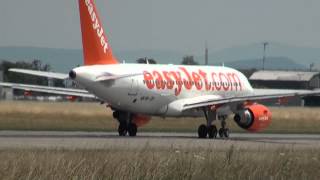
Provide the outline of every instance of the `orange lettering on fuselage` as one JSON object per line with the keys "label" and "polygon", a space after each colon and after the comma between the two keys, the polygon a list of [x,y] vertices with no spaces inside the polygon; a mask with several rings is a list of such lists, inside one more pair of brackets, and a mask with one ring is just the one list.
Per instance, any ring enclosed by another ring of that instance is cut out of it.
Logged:
{"label": "orange lettering on fuselage", "polygon": [[203,72],[205,71],[199,70],[199,74],[201,75],[204,80],[205,86],[206,91],[212,90],[211,89],[211,83],[209,83],[207,77],[207,73]]}
{"label": "orange lettering on fuselage", "polygon": [[170,90],[173,89],[174,85],[174,81],[171,79],[170,74],[169,72],[165,71],[163,71],[164,78],[166,79],[166,88]]}
{"label": "orange lettering on fuselage", "polygon": [[145,70],[143,74],[144,76],[144,80],[146,85],[148,89],[153,89],[154,87],[153,78],[152,74],[146,71]]}
{"label": "orange lettering on fuselage", "polygon": [[211,72],[211,76],[208,77],[206,72],[205,72],[200,69],[196,71],[189,72],[185,67],[181,67],[176,71],[162,71],[162,72],[155,70],[151,72],[145,71],[143,72],[144,80],[145,84],[148,89],[155,89],[162,90],[166,89],[171,90],[173,89],[176,96],[180,95],[183,87],[187,90],[191,90],[195,85],[195,89],[201,91],[203,90],[208,91],[243,91],[243,85],[238,75],[234,72],[226,72],[228,73],[220,72]]}
{"label": "orange lettering on fuselage", "polygon": [[188,78],[183,80],[184,85],[187,90],[190,90],[192,87],[193,86],[191,82],[192,82],[192,79],[189,73],[186,69],[187,68],[181,67],[180,66],[180,71],[181,69],[183,73],[184,71],[184,73],[187,77]]}

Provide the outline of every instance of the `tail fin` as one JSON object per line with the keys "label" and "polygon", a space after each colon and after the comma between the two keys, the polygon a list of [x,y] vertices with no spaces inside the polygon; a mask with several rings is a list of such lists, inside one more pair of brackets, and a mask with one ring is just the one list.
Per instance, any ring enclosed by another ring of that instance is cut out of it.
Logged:
{"label": "tail fin", "polygon": [[116,59],[112,54],[112,50],[108,42],[107,36],[106,36],[99,17],[94,1],[95,0],[78,0],[79,2],[80,20],[81,24],[82,38],[83,47],[84,63],[85,65],[108,64],[115,64],[119,62]]}

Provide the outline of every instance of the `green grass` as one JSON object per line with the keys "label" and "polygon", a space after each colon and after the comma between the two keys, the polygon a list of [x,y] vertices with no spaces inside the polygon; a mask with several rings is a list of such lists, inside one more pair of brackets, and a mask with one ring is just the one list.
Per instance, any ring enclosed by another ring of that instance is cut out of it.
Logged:
{"label": "green grass", "polygon": [[320,152],[317,150],[303,150],[286,149],[266,150],[262,149],[255,151],[250,151],[247,149],[238,149],[232,146],[224,151],[215,149],[216,148],[195,150],[189,149],[168,149],[164,150],[158,149],[146,148],[129,150],[123,149],[89,150],[0,150],[0,178],[5,179],[82,179],[158,179],[218,179],[222,180],[229,179],[284,179],[299,180],[306,179],[310,180],[319,178],[320,158]]}
{"label": "green grass", "polygon": [[[118,125],[117,121],[112,118],[112,112],[103,105],[96,103],[50,103],[38,102],[16,101],[2,101],[0,104],[0,130],[45,130],[66,131],[70,130],[79,131],[114,131]],[[283,107],[279,108],[271,108],[273,115],[273,121],[270,127],[263,131],[265,133],[320,133],[320,108],[288,108]],[[192,132],[196,131],[199,125],[205,122],[204,118],[165,118],[153,117],[150,123],[140,129],[140,131],[183,132]],[[231,116],[230,117],[227,125],[235,132],[245,132],[234,123]]]}

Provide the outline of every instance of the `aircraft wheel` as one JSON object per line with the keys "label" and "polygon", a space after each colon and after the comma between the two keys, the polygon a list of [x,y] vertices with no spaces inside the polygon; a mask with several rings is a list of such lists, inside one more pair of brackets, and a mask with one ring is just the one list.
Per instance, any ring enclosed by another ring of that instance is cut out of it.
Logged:
{"label": "aircraft wheel", "polygon": [[220,128],[219,131],[219,137],[224,138],[222,137],[228,138],[230,133],[229,129],[227,128]]}
{"label": "aircraft wheel", "polygon": [[218,133],[220,138],[223,138],[224,136],[224,129],[222,128],[220,128]]}
{"label": "aircraft wheel", "polygon": [[203,124],[199,126],[198,131],[198,137],[201,138],[206,138],[207,136],[207,131],[208,133],[207,126]]}
{"label": "aircraft wheel", "polygon": [[133,123],[130,123],[128,127],[128,130],[129,136],[136,136],[137,130],[137,125]]}
{"label": "aircraft wheel", "polygon": [[119,136],[126,136],[127,132],[127,128],[125,123],[120,123],[118,129]]}
{"label": "aircraft wheel", "polygon": [[119,115],[120,117],[119,113],[120,115],[119,111],[114,111],[113,114],[113,118],[115,119],[119,119]]}
{"label": "aircraft wheel", "polygon": [[209,125],[208,132],[208,137],[212,139],[217,137],[217,132],[218,134],[217,129],[215,125],[211,125],[210,127]]}
{"label": "aircraft wheel", "polygon": [[224,131],[224,137],[229,138],[229,136],[230,132],[228,128],[225,128]]}

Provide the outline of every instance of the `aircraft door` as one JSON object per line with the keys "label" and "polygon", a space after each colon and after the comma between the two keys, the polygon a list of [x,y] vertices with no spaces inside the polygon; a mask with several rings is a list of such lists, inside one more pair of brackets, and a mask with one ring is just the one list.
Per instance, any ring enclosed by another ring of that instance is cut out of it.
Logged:
{"label": "aircraft door", "polygon": [[129,90],[128,95],[131,96],[137,96],[138,94],[139,87],[138,82],[139,81],[135,79],[131,79],[131,88]]}

